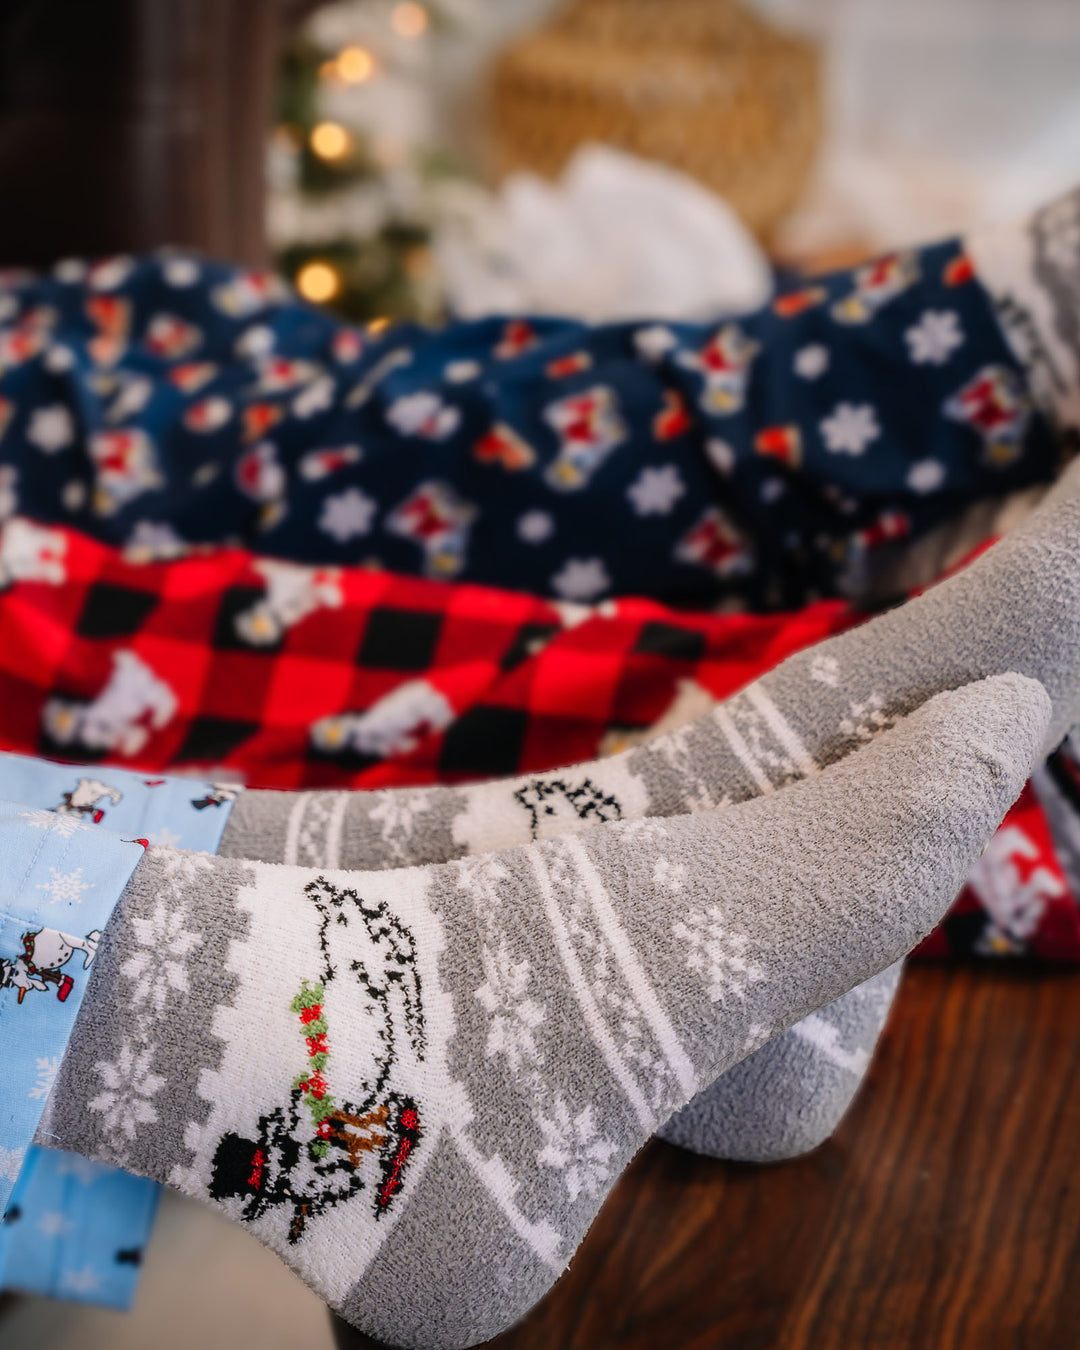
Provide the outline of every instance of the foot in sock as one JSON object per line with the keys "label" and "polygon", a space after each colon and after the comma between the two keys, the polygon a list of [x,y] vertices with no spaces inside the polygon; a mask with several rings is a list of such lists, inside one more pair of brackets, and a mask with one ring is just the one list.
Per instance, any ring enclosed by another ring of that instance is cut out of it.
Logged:
{"label": "foot in sock", "polygon": [[[230,819],[220,848],[223,855],[367,869],[436,862],[559,834],[577,833],[601,821],[681,814],[768,794],[843,757],[937,692],[1014,668],[1044,682],[1055,704],[1048,750],[1080,716],[1080,466],[1075,464],[1030,519],[964,572],[942,583],[917,600],[796,656],[692,724],[606,761],[539,775],[461,788],[404,789],[367,793],[243,793]],[[795,1120],[814,1125],[795,1134],[800,1153],[826,1137],[850,1101],[857,1079],[836,1071],[822,1044],[815,1076],[795,1087],[796,1071],[812,1041],[793,1032],[760,1051],[761,1060],[707,1091],[664,1136],[713,1156],[776,1158]],[[889,1005],[850,997],[828,1016],[855,1034],[840,1043],[849,1056],[872,1049]],[[734,1120],[745,1104],[761,1125],[758,1154],[748,1150],[744,1131],[717,1127]],[[766,1128],[762,1114],[764,1085],[786,1081]]]}
{"label": "foot in sock", "polygon": [[504,1329],[545,1292],[567,1262],[622,1168],[662,1119],[777,1032],[898,960],[937,920],[1027,778],[1046,739],[1050,702],[1037,682],[1006,674],[933,699],[879,739],[808,781],[735,808],[666,820],[626,822],[447,865],[371,873],[325,872],[148,849],[103,936],[90,986],[50,1101],[40,1140],[164,1180],[241,1220],[354,1326],[392,1345],[469,1346]]}

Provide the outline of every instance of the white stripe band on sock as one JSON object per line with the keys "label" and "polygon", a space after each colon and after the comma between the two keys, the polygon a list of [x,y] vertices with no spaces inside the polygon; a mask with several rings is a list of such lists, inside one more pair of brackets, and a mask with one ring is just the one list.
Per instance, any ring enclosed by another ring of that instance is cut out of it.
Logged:
{"label": "white stripe band on sock", "polygon": [[761,715],[781,746],[785,749],[801,772],[807,777],[818,772],[818,766],[800,739],[762,687],[756,683],[752,683],[743,692],[747,698]]}
{"label": "white stripe band on sock", "polygon": [[697,1091],[699,1084],[692,1064],[640,963],[636,952],[621,925],[599,877],[579,839],[568,836],[564,841],[566,850],[573,860],[585,884],[586,894],[602,930],[612,945],[618,964],[639,1008],[657,1040],[684,1093],[689,1097]]}
{"label": "white stripe band on sock", "polygon": [[287,865],[297,865],[299,842],[301,826],[308,802],[312,795],[309,791],[299,794],[288,818],[283,858],[283,862]]}
{"label": "white stripe band on sock", "polygon": [[337,797],[329,814],[326,833],[325,867],[333,869],[339,868],[340,863],[343,821],[350,798],[350,794],[342,791]]}
{"label": "white stripe band on sock", "polygon": [[543,1262],[553,1269],[561,1271],[565,1263],[557,1255],[563,1240],[556,1230],[546,1223],[531,1223],[513,1203],[510,1196],[516,1187],[500,1157],[484,1158],[463,1131],[455,1131],[452,1136],[463,1157],[517,1234]]}
{"label": "white stripe band on sock", "polygon": [[774,791],[773,785],[753,756],[750,749],[725,708],[718,704],[713,711],[716,722],[727,739],[733,751],[754,781],[762,795],[768,795]]}
{"label": "white stripe band on sock", "polygon": [[657,1126],[656,1116],[619,1052],[590,991],[585,975],[575,955],[560,911],[552,890],[549,876],[536,850],[530,850],[529,854],[557,949],[564,965],[573,993],[581,1009],[586,1023],[611,1072],[633,1107],[642,1126],[650,1132]]}

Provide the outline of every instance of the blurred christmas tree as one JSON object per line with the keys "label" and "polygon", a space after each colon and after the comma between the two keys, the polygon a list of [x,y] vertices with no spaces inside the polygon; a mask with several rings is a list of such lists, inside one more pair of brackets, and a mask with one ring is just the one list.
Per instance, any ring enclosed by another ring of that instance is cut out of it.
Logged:
{"label": "blurred christmas tree", "polygon": [[271,149],[270,233],[278,268],[306,298],[353,320],[379,323],[398,318],[432,320],[441,313],[441,295],[429,248],[437,185],[464,172],[443,141],[433,83],[434,55],[440,36],[469,22],[470,5],[459,0],[398,1],[352,0],[319,8],[282,58],[277,126]]}

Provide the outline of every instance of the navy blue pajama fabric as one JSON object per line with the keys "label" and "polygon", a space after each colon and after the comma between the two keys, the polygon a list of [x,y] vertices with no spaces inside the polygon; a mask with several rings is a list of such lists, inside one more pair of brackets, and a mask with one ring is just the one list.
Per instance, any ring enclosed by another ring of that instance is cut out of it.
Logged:
{"label": "navy blue pajama fabric", "polygon": [[411,326],[363,333],[297,301],[272,278],[177,254],[58,265],[50,275],[0,277],[0,512],[63,523],[148,556],[175,555],[193,543],[237,541],[263,554],[312,563],[355,563],[514,588],[575,602],[636,593],[678,604],[792,607],[842,588],[845,572],[876,547],[923,533],[973,501],[1053,478],[1059,454],[959,242],[886,257],[785,291],[759,312],[712,323],[584,323],[547,318],[453,322],[438,333]]}

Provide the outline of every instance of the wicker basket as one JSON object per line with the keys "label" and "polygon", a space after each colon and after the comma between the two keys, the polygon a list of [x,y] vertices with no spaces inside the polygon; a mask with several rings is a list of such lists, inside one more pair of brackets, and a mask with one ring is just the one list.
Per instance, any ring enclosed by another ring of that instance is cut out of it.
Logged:
{"label": "wicker basket", "polygon": [[811,43],[776,31],[734,0],[573,0],[539,30],[502,52],[492,68],[487,111],[493,177],[524,168],[553,178],[580,144],[599,140],[686,171],[723,195],[755,232],[764,238],[800,198],[821,134],[820,62]]}

